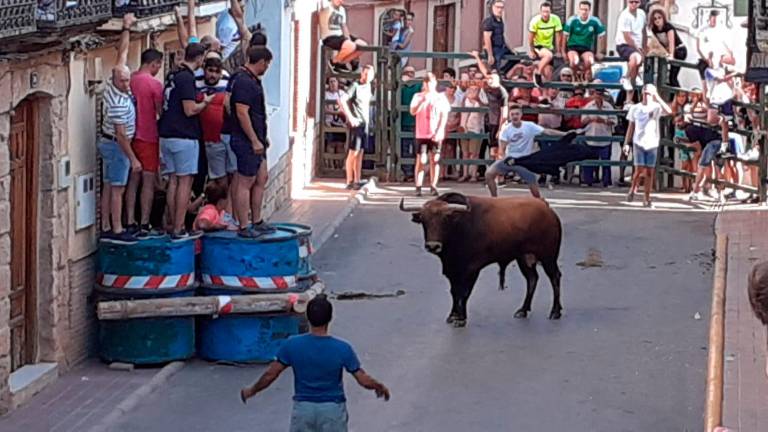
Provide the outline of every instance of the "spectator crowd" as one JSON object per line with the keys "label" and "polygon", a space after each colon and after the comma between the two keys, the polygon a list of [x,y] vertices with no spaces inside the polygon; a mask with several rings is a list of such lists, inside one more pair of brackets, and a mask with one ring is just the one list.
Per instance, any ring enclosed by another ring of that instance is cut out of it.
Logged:
{"label": "spectator crowd", "polygon": [[[407,135],[401,141],[401,157],[414,159],[415,165],[403,164],[403,174],[415,182],[416,192],[420,196],[427,165],[431,174],[430,193],[437,194],[438,180],[485,181],[492,193],[508,177],[528,183],[536,196],[539,184],[551,186],[562,181],[562,177],[525,172],[513,161],[549,148],[571,132],[592,150],[588,159],[604,161],[600,170],[591,163],[581,167],[577,177],[571,167],[564,170],[566,182],[578,177],[582,186],[630,186],[629,201],[641,184],[645,188],[644,205],[652,205],[648,192],[659,160],[678,160],[685,175],[681,184],[692,200],[753,199],[745,192],[707,180],[718,180],[757,187],[757,150],[749,145],[749,134],[761,129],[758,113],[747,105],[757,103],[756,86],[742,79],[726,32],[718,22],[718,9],[711,10],[706,23],[695,37],[695,48],[686,46],[678,29],[669,22],[669,2],[629,0],[619,16],[614,34],[618,60],[607,64],[599,48],[609,30],[592,12],[591,1],[578,1],[576,14],[563,21],[552,13],[552,5],[545,0],[529,23],[527,55],[514,54],[506,40],[505,0],[494,0],[489,4],[490,14],[482,23],[482,49],[470,53],[474,61],[463,63],[460,69],[446,68],[437,78],[430,73],[420,74],[408,63],[407,52],[402,53],[401,103],[411,109],[401,114],[401,131]],[[413,32],[413,13],[398,10],[390,15],[386,33],[390,49],[408,51]],[[653,56],[669,59],[666,84],[677,93],[661,92],[643,80],[643,72],[650,71]],[[695,62],[700,83],[682,89],[681,66],[673,61]],[[468,164],[440,167],[441,158],[470,160]],[[326,99],[333,99],[338,86],[329,80]],[[337,120],[339,109],[328,111],[327,124]],[[478,159],[505,162],[485,168]],[[662,146],[662,137],[674,137],[674,146]],[[612,165],[620,165],[618,179],[612,177]],[[632,164],[632,179],[624,177],[626,166]],[[694,48],[697,60],[690,60]],[[611,163],[615,156],[623,163]]]}

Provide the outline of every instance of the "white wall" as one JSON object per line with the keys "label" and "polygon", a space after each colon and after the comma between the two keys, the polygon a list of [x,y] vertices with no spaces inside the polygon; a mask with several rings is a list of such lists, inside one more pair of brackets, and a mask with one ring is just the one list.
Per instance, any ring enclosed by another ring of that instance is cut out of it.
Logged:
{"label": "white wall", "polygon": [[290,89],[292,70],[292,60],[291,49],[292,33],[290,9],[285,9],[283,0],[263,0],[255,2],[249,2],[246,11],[246,21],[249,26],[260,22],[265,29],[267,36],[267,44],[274,56],[271,66],[265,75],[263,81],[267,97],[267,104],[269,135],[271,146],[268,152],[268,168],[272,167],[289,148],[291,94]]}

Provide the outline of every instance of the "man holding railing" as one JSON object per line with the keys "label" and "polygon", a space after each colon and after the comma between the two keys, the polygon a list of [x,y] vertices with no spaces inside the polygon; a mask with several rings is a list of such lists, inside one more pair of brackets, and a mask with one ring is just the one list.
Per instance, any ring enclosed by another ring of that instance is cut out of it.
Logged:
{"label": "man holding railing", "polygon": [[347,24],[347,16],[345,8],[343,6],[343,0],[330,0],[325,7],[320,10],[318,15],[322,44],[336,51],[336,54],[330,62],[330,66],[336,70],[343,70],[346,64],[352,65],[352,69],[357,69],[353,64],[363,53],[356,48],[367,45],[364,41],[350,34]]}
{"label": "man holding railing", "polygon": [[595,49],[598,38],[605,36],[606,30],[601,20],[591,14],[591,3],[587,0],[583,0],[579,2],[579,14],[571,17],[566,23],[563,29],[565,35],[567,56],[570,67],[575,71],[581,71],[581,76],[584,81],[591,81],[592,77],[592,69],[595,59]]}
{"label": "man holding railing", "polygon": [[562,36],[563,27],[559,17],[551,14],[551,3],[547,1],[540,4],[540,14],[535,16],[531,21],[529,27],[529,56],[533,59],[539,59],[538,67],[534,77],[534,83],[538,88],[543,84],[542,75],[546,76],[548,81],[551,77],[552,63],[555,55],[559,54],[565,57]]}
{"label": "man holding railing", "polygon": [[[692,192],[689,196],[688,200],[705,200],[702,190],[704,185],[712,175],[713,163],[715,159],[720,151],[722,143],[728,143],[729,139],[729,129],[727,120],[721,116],[719,125],[721,129],[719,134],[712,128],[691,123],[691,119],[684,115],[678,115],[675,120],[677,127],[685,131],[685,136],[680,140],[686,142],[689,147],[701,149],[701,154]],[[724,198],[718,193],[717,197],[721,200]],[[719,170],[715,170],[715,174],[719,177]]]}
{"label": "man holding railing", "polygon": [[483,35],[483,47],[486,53],[489,67],[497,70],[500,75],[505,76],[515,63],[511,61],[503,59],[507,55],[511,55],[512,53],[505,40],[504,23],[503,18],[505,5],[503,0],[494,0],[491,4],[491,15],[484,19],[482,23]]}

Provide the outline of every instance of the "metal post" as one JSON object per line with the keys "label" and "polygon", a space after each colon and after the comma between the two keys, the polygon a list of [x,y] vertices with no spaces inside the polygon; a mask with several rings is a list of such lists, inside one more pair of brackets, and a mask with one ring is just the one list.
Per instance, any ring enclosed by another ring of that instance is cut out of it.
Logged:
{"label": "metal post", "polygon": [[320,58],[320,88],[318,100],[319,100],[319,134],[318,145],[316,150],[317,158],[316,163],[317,165],[315,171],[316,173],[325,172],[324,158],[325,148],[326,150],[325,141],[326,137],[325,112],[326,108],[325,103],[325,85],[327,77],[326,73],[326,69],[328,61],[326,48],[321,46],[320,49],[321,53]]}
{"label": "metal post", "polygon": [[393,144],[394,165],[393,166],[393,179],[398,179],[400,175],[402,163],[402,152],[401,154],[402,144],[401,129],[402,115],[400,111],[400,106],[402,105],[401,82],[402,69],[400,59],[398,55],[393,55],[393,71],[392,84],[391,88],[394,93],[394,100],[392,112],[393,118],[393,123],[392,132],[394,137]]}
{"label": "metal post", "polygon": [[758,194],[759,202],[763,204],[766,202],[766,183],[768,175],[768,159],[766,156],[766,137],[764,134],[768,125],[768,116],[766,112],[766,91],[765,84],[761,83],[759,86],[759,102],[760,118],[761,122],[760,127],[762,133],[758,141],[759,151],[759,161],[758,174],[759,178],[758,183]]}

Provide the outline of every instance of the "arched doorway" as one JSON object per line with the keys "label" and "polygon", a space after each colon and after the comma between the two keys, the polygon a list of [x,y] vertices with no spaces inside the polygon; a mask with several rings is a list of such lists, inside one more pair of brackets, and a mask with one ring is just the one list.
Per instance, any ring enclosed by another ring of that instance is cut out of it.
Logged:
{"label": "arched doorway", "polygon": [[9,141],[11,188],[10,192],[11,262],[10,322],[11,372],[35,362],[37,353],[37,240],[37,228],[39,161],[38,104],[35,99],[28,98],[24,100],[15,108],[11,117],[11,132]]}

